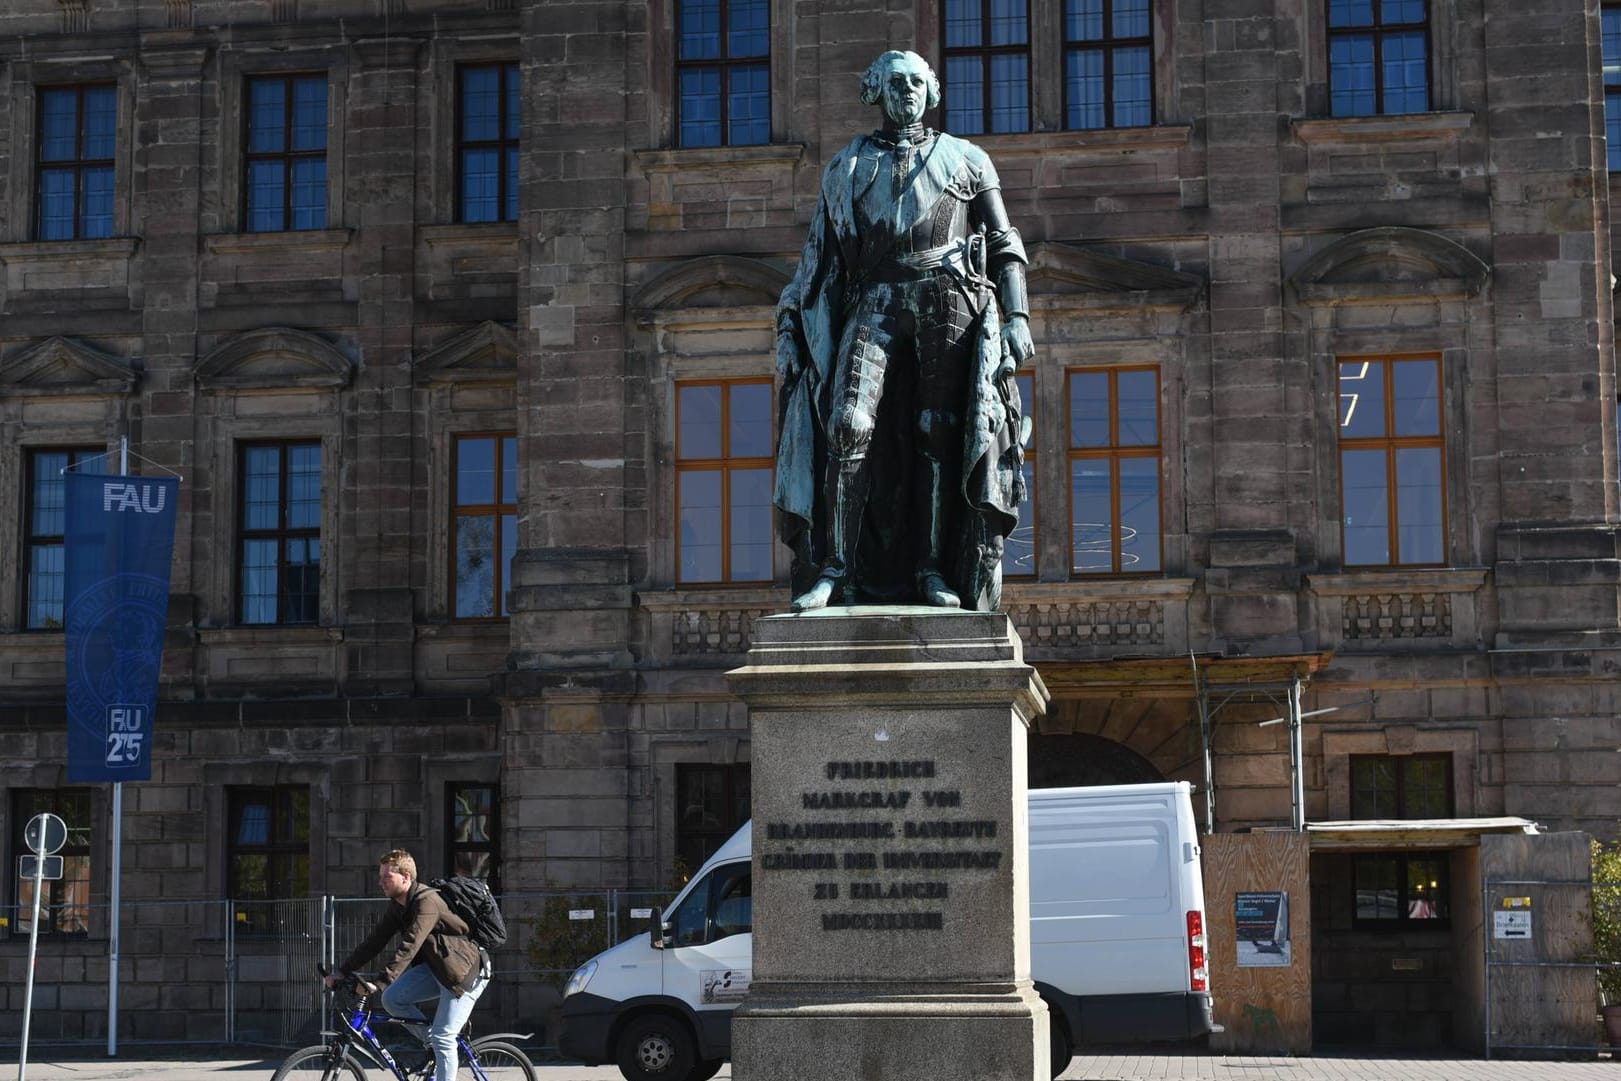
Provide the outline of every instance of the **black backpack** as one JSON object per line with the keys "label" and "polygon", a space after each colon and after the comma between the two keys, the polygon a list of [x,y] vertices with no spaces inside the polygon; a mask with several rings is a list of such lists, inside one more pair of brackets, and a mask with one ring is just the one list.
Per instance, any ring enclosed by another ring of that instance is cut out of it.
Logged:
{"label": "black backpack", "polygon": [[479,946],[489,949],[503,946],[508,938],[505,923],[498,906],[486,883],[480,879],[462,875],[458,875],[448,878],[438,878],[428,884],[437,891],[449,909],[468,925],[468,937]]}

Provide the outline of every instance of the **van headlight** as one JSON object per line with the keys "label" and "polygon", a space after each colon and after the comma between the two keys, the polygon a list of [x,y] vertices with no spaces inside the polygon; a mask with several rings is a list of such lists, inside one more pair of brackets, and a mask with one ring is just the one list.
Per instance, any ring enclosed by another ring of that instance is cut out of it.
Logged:
{"label": "van headlight", "polygon": [[593,959],[581,966],[573,972],[566,984],[563,993],[564,998],[584,991],[597,970],[597,962]]}

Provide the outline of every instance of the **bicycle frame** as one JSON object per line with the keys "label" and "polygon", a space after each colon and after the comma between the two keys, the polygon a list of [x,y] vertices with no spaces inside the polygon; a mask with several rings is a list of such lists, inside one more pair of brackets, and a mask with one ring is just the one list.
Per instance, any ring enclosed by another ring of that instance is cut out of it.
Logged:
{"label": "bicycle frame", "polygon": [[[352,1007],[335,1011],[343,1025],[339,1029],[323,1030],[322,1035],[332,1056],[338,1060],[353,1057],[363,1060],[363,1064],[387,1070],[399,1081],[412,1081],[372,1029],[372,1018],[375,1012],[368,1004],[371,992],[364,981],[349,975],[344,986],[356,997]],[[506,1032],[486,1034],[477,1041],[470,1040],[463,1031],[456,1035],[458,1058],[470,1067],[477,1081],[491,1081],[478,1056],[475,1043],[495,1040],[520,1041],[530,1039],[533,1033]],[[408,1021],[385,1013],[381,1014],[385,1022],[403,1024]],[[323,966],[319,970],[323,976],[328,975],[328,970]]]}
{"label": "bicycle frame", "polygon": [[[346,1027],[342,1031],[322,1032],[344,1050],[352,1049],[368,1060],[370,1065],[389,1070],[400,1081],[411,1081],[372,1029],[371,1022],[374,1011],[367,1007],[367,997],[363,995],[358,998],[351,1010],[338,1014]],[[479,1081],[489,1081],[469,1041],[459,1033],[456,1042],[461,1056],[471,1068]],[[384,1015],[389,1022],[401,1023],[402,1019]]]}

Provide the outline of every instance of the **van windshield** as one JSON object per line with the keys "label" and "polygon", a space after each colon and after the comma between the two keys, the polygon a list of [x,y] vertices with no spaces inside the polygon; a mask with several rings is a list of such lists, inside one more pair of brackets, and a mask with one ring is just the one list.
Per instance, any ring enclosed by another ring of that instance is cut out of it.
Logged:
{"label": "van windshield", "polygon": [[671,944],[677,947],[700,945],[752,930],[752,904],[751,867],[747,862],[715,869],[695,886],[669,917]]}

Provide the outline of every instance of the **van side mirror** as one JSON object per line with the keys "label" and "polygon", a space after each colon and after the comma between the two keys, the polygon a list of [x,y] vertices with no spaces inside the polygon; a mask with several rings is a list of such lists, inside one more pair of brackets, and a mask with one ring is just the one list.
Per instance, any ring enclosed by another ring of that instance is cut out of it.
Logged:
{"label": "van side mirror", "polygon": [[653,925],[650,934],[650,943],[653,949],[664,949],[666,945],[666,937],[671,934],[671,928],[665,921],[663,917],[663,911],[656,907],[652,910],[651,919]]}

